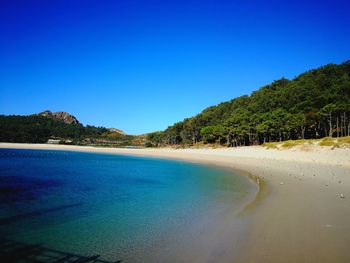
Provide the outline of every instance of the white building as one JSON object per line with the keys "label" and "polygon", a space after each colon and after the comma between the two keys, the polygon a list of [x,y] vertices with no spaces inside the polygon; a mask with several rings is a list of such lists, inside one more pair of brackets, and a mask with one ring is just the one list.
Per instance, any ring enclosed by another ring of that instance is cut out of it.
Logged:
{"label": "white building", "polygon": [[59,144],[61,141],[62,140],[56,139],[49,139],[47,142],[47,144]]}

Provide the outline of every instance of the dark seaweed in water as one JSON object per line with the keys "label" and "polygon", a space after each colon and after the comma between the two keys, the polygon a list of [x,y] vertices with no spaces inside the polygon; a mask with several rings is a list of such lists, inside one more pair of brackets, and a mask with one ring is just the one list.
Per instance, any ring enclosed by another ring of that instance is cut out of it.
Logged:
{"label": "dark seaweed in water", "polygon": [[44,215],[49,213],[56,212],[71,208],[75,208],[82,205],[79,203],[75,204],[67,205],[63,205],[56,207],[46,209],[42,209],[25,213],[12,216],[5,218],[0,218],[0,225],[4,225],[16,222],[17,221],[26,219],[37,216]]}
{"label": "dark seaweed in water", "polygon": [[[99,255],[89,256],[80,255],[53,249],[47,248],[39,244],[29,244],[6,239],[0,239],[0,262],[14,263],[17,262],[34,262],[38,263],[43,262],[75,262],[98,263],[112,263],[112,262],[101,259]],[[114,263],[121,263],[123,260],[118,260]]]}
{"label": "dark seaweed in water", "polygon": [[18,176],[8,176],[0,175],[0,204],[4,204],[16,202],[21,201],[31,200],[35,200],[45,193],[43,192],[49,188],[61,186],[63,184],[57,180],[53,180],[33,178]]}

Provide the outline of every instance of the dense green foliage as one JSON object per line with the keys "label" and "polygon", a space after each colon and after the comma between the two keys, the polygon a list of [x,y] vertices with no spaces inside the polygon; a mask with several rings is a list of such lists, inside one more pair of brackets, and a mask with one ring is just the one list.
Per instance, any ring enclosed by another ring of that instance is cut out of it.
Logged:
{"label": "dense green foliage", "polygon": [[83,144],[116,145],[131,145],[134,138],[134,136],[110,132],[107,128],[91,126],[90,125],[84,126],[81,124],[68,124],[61,121],[37,115],[23,116],[8,116],[0,115],[0,141],[3,142],[30,143],[46,143],[51,138],[61,139],[62,143]]}
{"label": "dense green foliage", "polygon": [[62,121],[52,119],[36,115],[24,116],[8,116],[0,115],[0,141],[5,142],[17,142],[40,143],[47,142],[48,139],[53,137],[57,138],[68,139],[76,141],[86,138],[97,137],[108,131],[107,129],[102,127],[96,127],[87,125],[86,127],[80,124],[67,124]]}
{"label": "dense green foliage", "polygon": [[154,146],[170,144],[192,144],[200,142],[224,144],[230,146],[260,144],[267,141],[278,141],[294,139],[317,138],[328,136],[344,136],[349,135],[350,129],[350,60],[339,65],[331,64],[309,71],[291,80],[283,78],[259,89],[248,96],[242,96],[206,109],[192,118],[188,118],[169,127],[165,131],[148,134],[148,142]]}

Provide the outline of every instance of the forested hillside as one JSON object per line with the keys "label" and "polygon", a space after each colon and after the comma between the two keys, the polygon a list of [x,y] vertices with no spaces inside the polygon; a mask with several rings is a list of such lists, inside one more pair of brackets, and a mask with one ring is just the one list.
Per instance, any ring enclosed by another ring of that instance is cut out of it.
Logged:
{"label": "forested hillside", "polygon": [[10,116],[0,115],[0,142],[33,143],[45,143],[50,139],[59,139],[62,143],[88,145],[114,146],[138,145],[143,143],[134,136],[123,134],[116,129],[110,129],[102,127],[97,127],[89,125],[84,126],[77,121],[72,123],[50,117],[50,115],[44,115],[40,114],[24,116],[14,115]]}
{"label": "forested hillside", "polygon": [[291,80],[283,78],[261,88],[250,95],[242,96],[206,109],[194,117],[185,119],[169,127],[165,131],[148,134],[148,146],[183,144],[194,144],[199,142],[214,143],[231,146],[249,145],[260,144],[266,142],[279,141],[293,139],[315,138],[341,136],[347,136],[350,132],[350,60],[339,65],[331,64],[304,73]]}

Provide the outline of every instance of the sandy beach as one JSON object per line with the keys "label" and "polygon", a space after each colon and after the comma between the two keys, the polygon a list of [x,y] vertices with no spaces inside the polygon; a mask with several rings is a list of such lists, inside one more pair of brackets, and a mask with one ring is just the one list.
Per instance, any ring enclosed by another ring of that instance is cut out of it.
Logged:
{"label": "sandy beach", "polygon": [[173,159],[217,165],[248,172],[259,180],[261,188],[254,201],[244,208],[235,219],[249,222],[249,229],[242,240],[236,244],[238,249],[245,250],[233,260],[228,253],[214,254],[210,250],[206,251],[206,261],[211,263],[214,257],[219,262],[350,262],[350,149],[323,147],[311,147],[307,149],[292,148],[283,150],[273,149],[268,149],[258,146],[234,148],[202,149],[127,149],[38,144],[22,144],[0,143],[0,148],[41,149],[110,153]]}

